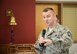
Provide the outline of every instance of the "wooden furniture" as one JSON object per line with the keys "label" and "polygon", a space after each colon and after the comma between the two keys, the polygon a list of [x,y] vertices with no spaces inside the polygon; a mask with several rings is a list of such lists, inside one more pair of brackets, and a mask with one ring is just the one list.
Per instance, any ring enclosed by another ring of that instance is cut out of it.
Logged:
{"label": "wooden furniture", "polygon": [[0,44],[0,53],[3,54],[18,54],[22,53],[31,54],[36,54],[35,50],[34,49],[33,44]]}
{"label": "wooden furniture", "polygon": [[8,44],[4,45],[6,44],[0,44],[0,54],[8,54],[9,52],[9,45]]}

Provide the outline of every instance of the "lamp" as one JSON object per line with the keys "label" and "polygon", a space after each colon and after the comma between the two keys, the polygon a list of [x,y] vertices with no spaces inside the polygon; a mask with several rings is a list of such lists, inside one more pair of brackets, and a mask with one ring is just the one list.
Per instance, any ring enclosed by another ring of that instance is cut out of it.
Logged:
{"label": "lamp", "polygon": [[10,44],[13,44],[14,40],[14,30],[13,26],[17,25],[16,20],[14,16],[13,11],[10,9],[9,8],[6,12],[6,16],[10,17],[10,21],[9,24],[11,27],[11,31],[10,40]]}
{"label": "lamp", "polygon": [[17,25],[14,15],[13,17],[12,15],[9,25]]}

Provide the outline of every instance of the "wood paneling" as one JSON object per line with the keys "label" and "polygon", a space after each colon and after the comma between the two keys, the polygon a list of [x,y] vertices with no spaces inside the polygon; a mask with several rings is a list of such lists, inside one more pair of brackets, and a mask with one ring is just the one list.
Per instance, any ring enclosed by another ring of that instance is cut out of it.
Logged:
{"label": "wood paneling", "polygon": [[33,45],[34,44],[0,44],[0,53],[3,54],[26,54],[24,53],[29,54],[35,54],[36,53],[34,48]]}

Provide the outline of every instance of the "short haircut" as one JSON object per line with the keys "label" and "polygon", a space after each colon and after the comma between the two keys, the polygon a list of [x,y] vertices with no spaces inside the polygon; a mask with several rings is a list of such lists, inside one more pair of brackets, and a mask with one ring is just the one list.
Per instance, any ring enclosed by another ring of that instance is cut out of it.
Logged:
{"label": "short haircut", "polygon": [[[44,12],[48,12],[46,11],[53,10],[51,11],[55,12],[53,8],[46,8],[42,11]],[[56,15],[57,19],[59,19],[58,16],[59,15]]]}
{"label": "short haircut", "polygon": [[45,12],[49,11],[47,10],[52,10],[54,12],[53,8],[46,8],[42,11]]}

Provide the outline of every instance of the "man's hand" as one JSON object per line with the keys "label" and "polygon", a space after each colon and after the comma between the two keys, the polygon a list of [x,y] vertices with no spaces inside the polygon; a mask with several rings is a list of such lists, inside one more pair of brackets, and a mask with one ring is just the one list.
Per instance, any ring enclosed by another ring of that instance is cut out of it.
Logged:
{"label": "man's hand", "polygon": [[43,37],[40,37],[39,40],[40,45],[41,43],[45,43],[44,46],[46,46],[50,44],[52,44],[52,40],[48,39],[44,39]]}
{"label": "man's hand", "polygon": [[42,37],[39,38],[39,43],[42,44],[40,43],[44,43],[44,38]]}
{"label": "man's hand", "polygon": [[48,39],[44,39],[43,42],[45,42],[44,46],[46,46],[50,44],[52,44],[52,40]]}

